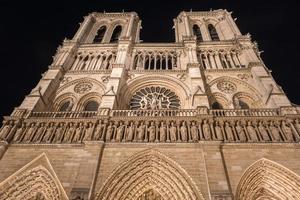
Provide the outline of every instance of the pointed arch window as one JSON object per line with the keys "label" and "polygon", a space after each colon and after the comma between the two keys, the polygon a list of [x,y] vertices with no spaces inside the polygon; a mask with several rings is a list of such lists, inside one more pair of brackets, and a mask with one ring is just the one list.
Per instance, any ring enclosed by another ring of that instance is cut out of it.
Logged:
{"label": "pointed arch window", "polygon": [[85,111],[97,111],[99,106],[99,103],[95,101],[90,101],[85,105],[84,110]]}
{"label": "pointed arch window", "polygon": [[202,33],[201,35],[200,27],[199,26],[195,24],[193,27],[193,32],[196,37],[196,41],[198,42],[202,42],[203,40]]}
{"label": "pointed arch window", "polygon": [[122,26],[118,25],[119,26],[116,26],[113,32],[110,42],[113,43],[117,43],[121,35],[122,30]]}
{"label": "pointed arch window", "polygon": [[220,40],[217,32],[215,27],[211,24],[208,25],[208,30],[211,38],[213,42],[214,41],[219,41]]}
{"label": "pointed arch window", "polygon": [[95,37],[93,41],[93,43],[101,43],[104,37],[105,33],[107,29],[106,26],[103,26],[99,28]]}

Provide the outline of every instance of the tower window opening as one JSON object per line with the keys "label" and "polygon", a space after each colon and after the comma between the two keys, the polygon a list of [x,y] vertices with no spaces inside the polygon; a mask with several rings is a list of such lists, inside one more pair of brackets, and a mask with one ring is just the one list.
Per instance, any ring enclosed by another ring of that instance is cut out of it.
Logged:
{"label": "tower window opening", "polygon": [[105,27],[107,26],[103,26],[99,28],[95,37],[93,41],[93,43],[101,43],[103,39],[107,28]]}
{"label": "tower window opening", "polygon": [[110,42],[113,43],[117,43],[121,35],[122,30],[122,26],[118,25],[119,26],[116,26],[113,32]]}
{"label": "tower window opening", "polygon": [[196,37],[196,41],[199,42],[203,42],[202,34],[201,33],[200,29],[198,25],[194,25],[193,28],[193,32]]}
{"label": "tower window opening", "polygon": [[220,40],[217,32],[215,27],[211,24],[209,24],[208,27],[209,33],[211,37],[212,41],[219,41]]}

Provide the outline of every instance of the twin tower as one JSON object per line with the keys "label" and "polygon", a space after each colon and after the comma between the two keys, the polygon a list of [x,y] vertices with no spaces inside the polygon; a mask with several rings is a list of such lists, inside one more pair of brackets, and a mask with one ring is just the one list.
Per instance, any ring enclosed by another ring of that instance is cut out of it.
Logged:
{"label": "twin tower", "polygon": [[201,200],[300,199],[300,161],[299,157],[300,123],[300,108],[289,101],[284,92],[276,83],[262,60],[256,43],[252,42],[250,35],[242,35],[230,13],[224,9],[205,12],[181,12],[174,21],[175,39],[174,43],[143,43],[140,37],[141,21],[135,12],[125,13],[92,13],[85,17],[73,39],[66,39],[58,49],[49,68],[42,76],[36,87],[27,95],[21,105],[15,108],[10,116],[5,116],[0,133],[0,199],[30,199],[85,200],[89,199],[102,200],[168,200]]}

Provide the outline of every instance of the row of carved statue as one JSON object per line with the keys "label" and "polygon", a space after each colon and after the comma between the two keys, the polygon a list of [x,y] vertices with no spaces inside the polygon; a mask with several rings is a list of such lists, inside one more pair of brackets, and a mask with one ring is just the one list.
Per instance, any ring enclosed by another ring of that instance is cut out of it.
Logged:
{"label": "row of carved statue", "polygon": [[83,141],[89,141],[124,142],[194,142],[206,140],[206,141],[213,140],[229,142],[299,142],[300,134],[300,124],[298,119],[294,120],[272,121],[217,121],[204,119],[200,121],[122,121],[115,121],[101,120],[96,123],[92,122],[32,122],[28,123],[24,122],[15,125],[13,121],[9,121],[4,124],[0,132],[0,136],[1,140],[8,140],[10,137],[12,142],[19,143],[79,143]]}

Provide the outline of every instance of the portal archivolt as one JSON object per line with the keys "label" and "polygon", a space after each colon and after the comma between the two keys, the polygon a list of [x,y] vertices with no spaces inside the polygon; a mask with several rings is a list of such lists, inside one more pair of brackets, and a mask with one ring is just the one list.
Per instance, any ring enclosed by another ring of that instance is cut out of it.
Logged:
{"label": "portal archivolt", "polygon": [[241,178],[240,182],[237,188],[236,197],[237,200],[252,200],[256,199],[263,200],[279,200],[283,199],[296,200],[300,200],[300,177],[296,174],[284,167],[276,163],[266,159],[261,159],[250,166],[245,172]]}
{"label": "portal archivolt", "polygon": [[195,184],[184,170],[173,161],[159,152],[152,150],[146,150],[136,155],[122,164],[122,165],[116,168],[112,174],[106,181],[98,194],[96,199],[101,200],[115,199],[126,200],[140,200],[144,197],[150,195],[152,199],[172,199],[177,200],[185,199],[187,200],[194,199],[205,200],[195,185]]}

